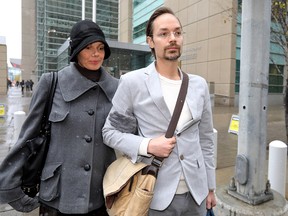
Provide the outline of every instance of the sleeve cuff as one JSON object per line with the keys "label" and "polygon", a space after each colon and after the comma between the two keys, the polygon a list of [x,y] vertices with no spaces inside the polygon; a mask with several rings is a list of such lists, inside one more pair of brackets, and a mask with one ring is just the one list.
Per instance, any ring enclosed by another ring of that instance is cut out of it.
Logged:
{"label": "sleeve cuff", "polygon": [[150,157],[151,155],[147,153],[148,146],[148,142],[149,143],[151,139],[149,138],[144,138],[141,143],[139,148],[138,153],[139,155],[144,156]]}

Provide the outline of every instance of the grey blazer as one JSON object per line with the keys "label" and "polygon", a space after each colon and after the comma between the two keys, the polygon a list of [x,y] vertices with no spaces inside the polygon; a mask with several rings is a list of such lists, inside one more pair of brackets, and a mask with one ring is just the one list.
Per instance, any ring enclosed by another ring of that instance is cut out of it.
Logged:
{"label": "grey blazer", "polygon": [[[164,163],[160,169],[155,188],[155,193],[150,208],[157,210],[163,210],[168,207],[172,200],[177,188],[182,170],[188,187],[195,200],[199,204],[208,196],[208,189],[216,189],[215,177],[213,130],[212,115],[209,92],[206,81],[199,76],[189,74],[189,85],[186,98],[186,102],[192,114],[193,118],[180,129],[175,132],[177,142],[176,146],[170,156],[164,160]],[[103,138],[105,144],[122,152],[129,156],[134,163],[138,161],[148,161],[146,157],[139,157],[138,152],[139,147],[144,137],[153,138],[164,135],[171,119],[171,115],[162,95],[159,77],[153,62],[148,67],[125,74],[120,79],[120,83],[112,102],[113,106],[110,112],[117,111],[122,114],[133,116],[137,119],[138,127],[138,135],[126,133],[122,133],[112,126],[108,117],[103,130]]]}

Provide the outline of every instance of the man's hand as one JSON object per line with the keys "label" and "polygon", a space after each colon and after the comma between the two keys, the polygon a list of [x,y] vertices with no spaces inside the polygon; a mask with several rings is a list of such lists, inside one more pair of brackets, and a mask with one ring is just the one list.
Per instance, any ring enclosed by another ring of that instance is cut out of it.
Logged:
{"label": "man's hand", "polygon": [[162,157],[168,157],[173,150],[176,144],[176,138],[174,137],[170,138],[166,138],[163,134],[163,136],[157,138],[151,139],[148,145],[148,147],[147,152],[155,156]]}
{"label": "man's hand", "polygon": [[38,197],[37,196],[33,198],[29,197],[28,195],[24,195],[24,196],[16,200],[9,203],[7,203],[17,211],[22,212],[30,212],[39,207]]}
{"label": "man's hand", "polygon": [[209,193],[206,200],[206,208],[209,209],[210,209],[216,206],[216,200],[214,191],[209,191]]}

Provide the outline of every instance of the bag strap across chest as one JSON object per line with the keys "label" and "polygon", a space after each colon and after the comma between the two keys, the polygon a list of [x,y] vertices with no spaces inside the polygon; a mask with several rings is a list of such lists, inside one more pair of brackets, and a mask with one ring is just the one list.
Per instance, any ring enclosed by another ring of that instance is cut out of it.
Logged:
{"label": "bag strap across chest", "polygon": [[[186,73],[182,72],[183,76],[182,82],[178,96],[171,120],[168,126],[168,128],[165,135],[166,138],[170,138],[173,137],[175,130],[177,126],[178,122],[185,100],[187,92],[188,87],[189,79],[188,75]],[[147,166],[147,167],[143,169],[142,174],[149,174],[153,175],[157,178],[158,171],[161,166],[163,162],[164,158],[155,156],[151,163],[151,166]]]}

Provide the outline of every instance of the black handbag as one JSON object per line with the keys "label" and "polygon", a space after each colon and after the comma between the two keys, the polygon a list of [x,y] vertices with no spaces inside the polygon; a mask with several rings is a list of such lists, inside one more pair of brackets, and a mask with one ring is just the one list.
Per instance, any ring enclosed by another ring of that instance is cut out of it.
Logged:
{"label": "black handbag", "polygon": [[48,120],[51,109],[53,103],[53,99],[56,86],[58,78],[57,72],[51,72],[51,84],[49,94],[49,98],[46,103],[42,119],[40,132],[37,137],[26,141],[26,145],[29,150],[29,154],[23,168],[22,182],[21,187],[24,193],[31,197],[35,197],[39,190],[41,174],[46,158],[47,153],[49,148],[50,136],[51,122]]}

